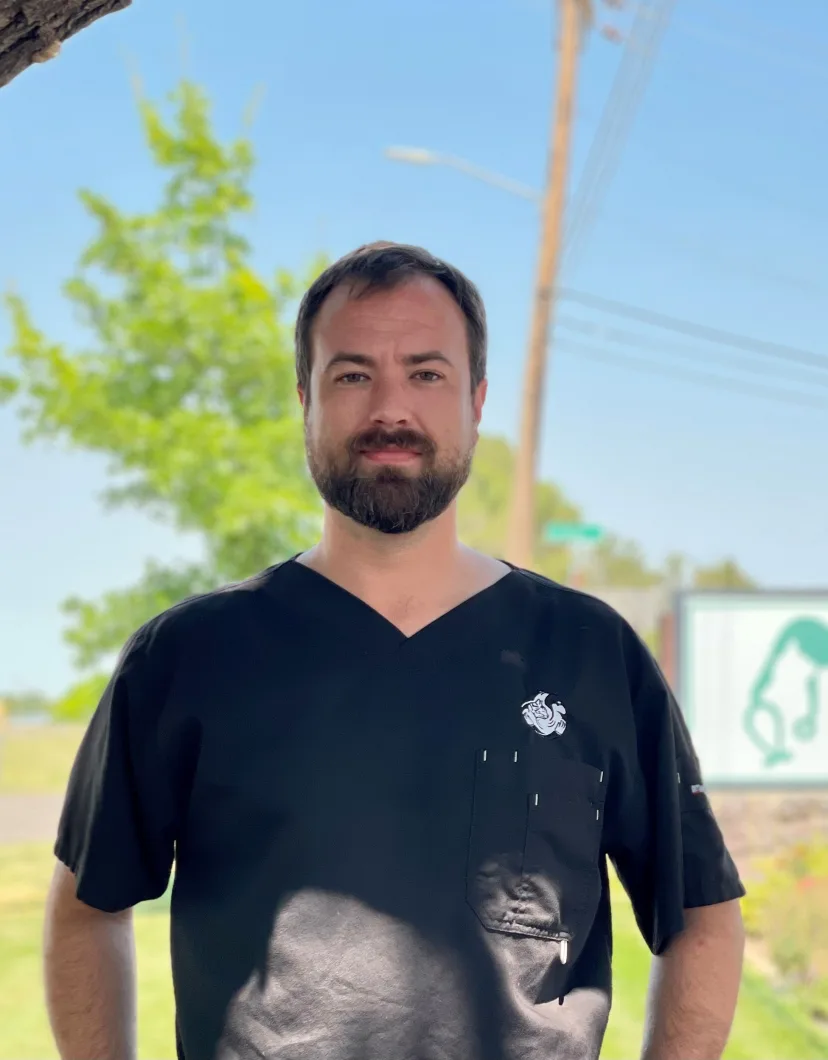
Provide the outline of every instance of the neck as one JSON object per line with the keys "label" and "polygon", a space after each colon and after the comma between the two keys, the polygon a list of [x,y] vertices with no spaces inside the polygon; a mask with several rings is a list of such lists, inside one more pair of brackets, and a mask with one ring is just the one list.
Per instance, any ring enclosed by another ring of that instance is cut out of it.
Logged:
{"label": "neck", "polygon": [[326,506],[321,541],[301,557],[301,562],[312,567],[338,583],[362,594],[429,596],[432,591],[455,580],[469,553],[458,541],[456,525],[456,508],[453,503],[441,516],[406,534],[383,534],[363,527]]}

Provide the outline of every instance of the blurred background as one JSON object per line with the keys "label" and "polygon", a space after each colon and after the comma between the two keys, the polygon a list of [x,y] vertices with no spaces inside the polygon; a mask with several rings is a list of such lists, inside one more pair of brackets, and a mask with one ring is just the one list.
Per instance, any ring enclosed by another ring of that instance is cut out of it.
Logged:
{"label": "blurred background", "polygon": [[[219,4],[218,0],[143,0],[93,23],[58,49],[44,33],[38,64],[19,71],[9,57],[37,32],[34,1],[0,24],[0,294],[0,1060],[55,1057],[41,997],[39,942],[53,836],[72,757],[119,649],[140,623],[186,596],[252,574],[313,542],[320,511],[305,471],[292,362],[292,328],[298,297],[326,262],[374,238],[421,244],[464,270],[481,288],[490,317],[489,397],[473,476],[460,501],[461,536],[472,546],[514,559],[612,603],[646,640],[681,699],[726,836],[748,885],[749,960],[729,1057],[757,1060],[828,1057],[828,352],[825,346],[828,214],[828,7],[808,0],[594,2],[576,0],[450,0]],[[141,1057],[170,1060],[174,1052],[165,899],[138,911]],[[616,895],[616,997],[603,1057],[638,1056],[648,961],[623,894]],[[539,292],[557,275],[547,320]]]}

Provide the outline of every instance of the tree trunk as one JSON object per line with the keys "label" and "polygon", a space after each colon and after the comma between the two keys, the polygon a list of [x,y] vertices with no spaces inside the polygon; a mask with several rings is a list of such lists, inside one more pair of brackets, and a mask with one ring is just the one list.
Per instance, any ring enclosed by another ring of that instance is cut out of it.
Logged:
{"label": "tree trunk", "polygon": [[57,55],[62,42],[102,16],[127,7],[132,0],[0,0],[0,88],[33,63],[45,61]]}

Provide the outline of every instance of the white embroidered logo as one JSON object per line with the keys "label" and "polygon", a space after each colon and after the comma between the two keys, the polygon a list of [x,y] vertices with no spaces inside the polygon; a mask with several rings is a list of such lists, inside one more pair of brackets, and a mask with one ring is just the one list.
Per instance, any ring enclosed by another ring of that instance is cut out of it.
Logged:
{"label": "white embroidered logo", "polygon": [[549,706],[546,701],[549,694],[541,691],[531,700],[524,703],[521,708],[523,717],[527,724],[543,736],[556,735],[561,736],[566,729],[565,708],[559,700]]}

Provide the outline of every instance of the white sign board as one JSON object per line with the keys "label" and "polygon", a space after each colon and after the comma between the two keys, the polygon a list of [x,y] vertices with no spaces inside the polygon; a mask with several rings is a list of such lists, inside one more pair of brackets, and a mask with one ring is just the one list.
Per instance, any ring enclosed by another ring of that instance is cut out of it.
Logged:
{"label": "white sign board", "polygon": [[708,785],[741,785],[759,787],[782,785],[828,786],[828,593],[683,593],[677,602],[678,694]]}

